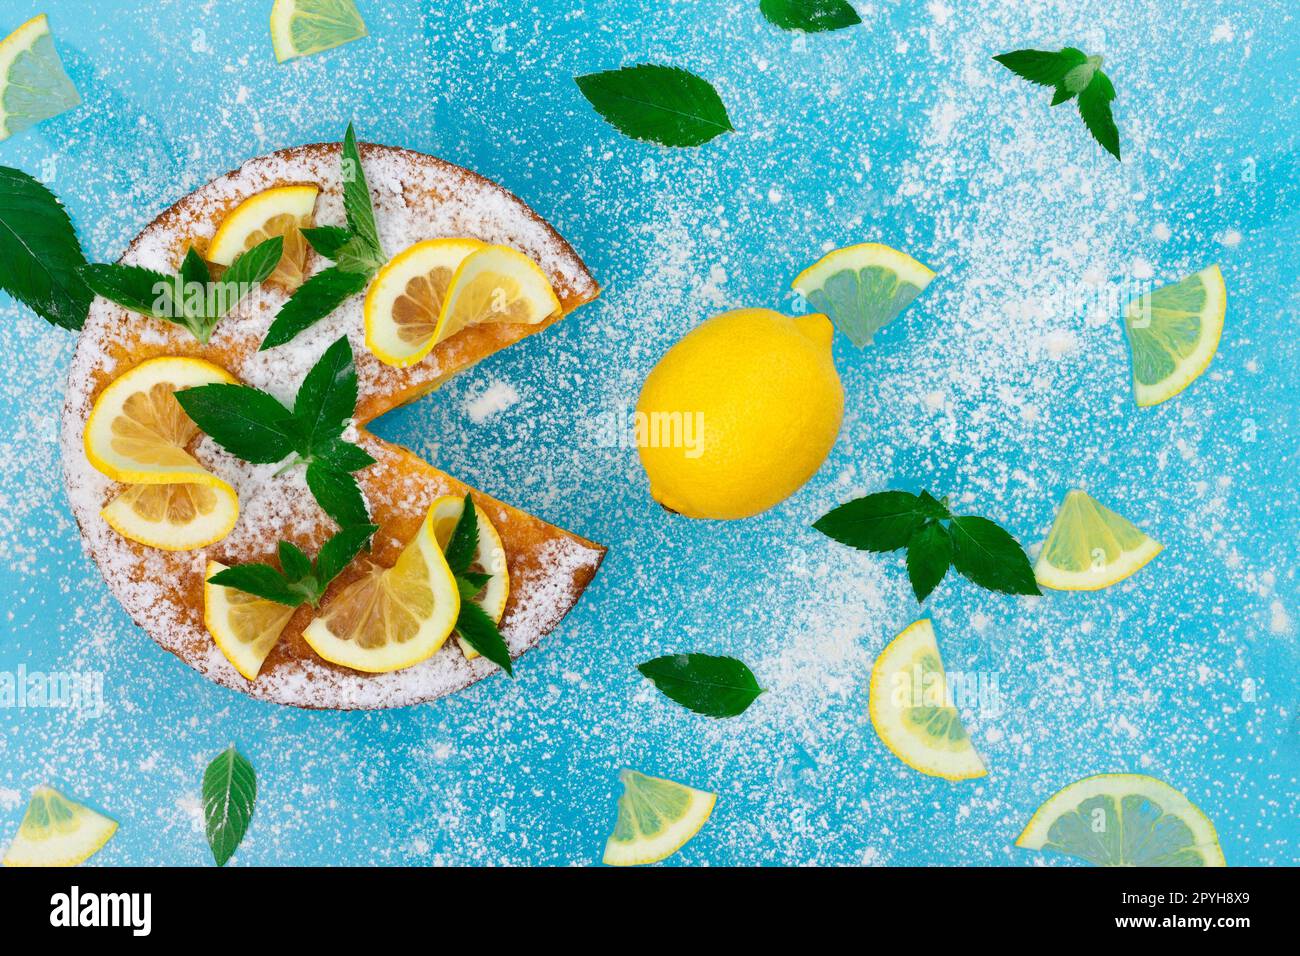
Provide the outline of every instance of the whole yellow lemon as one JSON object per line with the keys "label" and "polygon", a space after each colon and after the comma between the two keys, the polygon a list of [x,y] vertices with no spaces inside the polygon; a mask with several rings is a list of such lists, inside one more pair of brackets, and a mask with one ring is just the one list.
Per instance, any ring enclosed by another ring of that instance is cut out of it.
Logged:
{"label": "whole yellow lemon", "polygon": [[820,467],[836,440],[843,416],[843,390],[831,356],[833,325],[820,313],[792,318],[767,309],[744,309],[718,315],[690,331],[667,352],[649,374],[640,393],[633,422],[638,449],[654,498],[668,509],[693,518],[733,519],[751,516],[776,505],[800,488]]}

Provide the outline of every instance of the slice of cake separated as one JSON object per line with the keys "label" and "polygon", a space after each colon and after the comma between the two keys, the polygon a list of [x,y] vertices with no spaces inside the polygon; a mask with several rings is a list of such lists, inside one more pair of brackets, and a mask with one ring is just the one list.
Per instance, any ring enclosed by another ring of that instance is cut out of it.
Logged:
{"label": "slice of cake separated", "polygon": [[[543,328],[597,296],[599,287],[568,243],[536,213],[505,189],[463,168],[406,149],[360,144],[382,246],[390,257],[426,239],[464,238],[516,250],[541,268],[561,307],[543,320],[522,325],[499,321],[463,327],[405,368],[384,363],[366,348],[362,291],[279,348],[258,349],[289,294],[275,282],[262,283],[219,323],[207,344],[177,325],[149,318],[97,297],[71,364],[62,429],[65,475],[71,504],[89,552],[127,612],[155,641],[213,681],[261,699],[310,708],[380,708],[415,704],[454,692],[499,669],[454,639],[415,665],[385,673],[368,673],[333,664],[316,655],[302,634],[318,611],[306,604],[296,609],[251,681],[226,658],[204,625],[204,584],[210,561],[225,566],[258,562],[279,566],[277,546],[283,538],[312,556],[338,528],[314,500],[300,469],[246,464],[200,434],[188,450],[195,460],[238,494],[238,516],[230,532],[214,543],[193,550],[165,551],[124,537],[100,512],[128,488],[91,465],[82,442],[90,412],[106,386],[147,360],[167,356],[200,358],[225,370],[235,381],[256,387],[291,405],[300,382],[331,344],[348,336],[359,382],[354,424],[345,437],[372,455],[376,463],[355,473],[377,530],[369,550],[333,581],[321,605],[375,565],[392,566],[421,527],[434,500],[469,493],[498,533],[508,562],[509,592],[498,627],[513,657],[535,646],[575,604],[603,558],[604,548],[472,489],[405,450],[369,434],[365,425],[387,411],[428,393],[459,371]],[[157,217],[131,244],[121,262],[175,274],[191,246],[206,258],[223,220],[244,202],[275,187],[308,186],[319,189],[309,215],[312,226],[345,226],[339,145],[319,144],[284,150],[257,159],[193,192]],[[301,243],[302,272],[308,276],[331,266],[330,261]]]}

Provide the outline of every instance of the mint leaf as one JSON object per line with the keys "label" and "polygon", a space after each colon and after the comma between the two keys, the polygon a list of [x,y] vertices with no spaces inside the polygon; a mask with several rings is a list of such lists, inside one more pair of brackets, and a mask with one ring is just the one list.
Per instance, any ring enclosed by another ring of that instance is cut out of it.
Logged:
{"label": "mint leaf", "polygon": [[1068,47],[1058,52],[1024,49],[994,56],[993,59],[1023,78],[1037,84],[1052,87],[1060,86],[1069,72],[1076,67],[1085,63],[1088,57],[1080,50]]}
{"label": "mint leaf", "polygon": [[339,437],[354,412],[358,396],[357,376],[350,343],[344,335],[330,346],[307,374],[296,395],[293,412],[297,430],[302,436],[307,450],[311,451]]}
{"label": "mint leaf", "polygon": [[294,588],[281,572],[268,564],[260,563],[247,563],[224,569],[207,580],[211,583],[242,591],[267,600],[293,607],[299,606],[304,600],[303,594]]}
{"label": "mint leaf", "polygon": [[501,667],[509,676],[513,677],[512,664],[507,644],[492,619],[479,605],[469,600],[462,600],[459,614],[456,625],[456,632],[475,650],[485,658]]}
{"label": "mint leaf", "polygon": [[340,249],[352,236],[351,232],[343,227],[331,225],[300,228],[300,232],[315,251],[324,257],[336,261]]}
{"label": "mint leaf", "polygon": [[347,272],[334,265],[308,278],[282,306],[258,350],[264,351],[287,343],[304,330],[331,313],[346,300],[364,289],[370,277],[367,273]]}
{"label": "mint leaf", "polygon": [[929,521],[914,534],[907,547],[906,563],[910,582],[918,603],[922,603],[944,578],[952,561],[953,545],[949,531],[939,521]]}
{"label": "mint leaf", "polygon": [[759,7],[763,15],[773,24],[786,30],[801,30],[807,32],[821,32],[835,30],[861,23],[861,19],[852,5],[845,0],[760,0]]}
{"label": "mint leaf", "polygon": [[671,699],[694,712],[715,717],[731,717],[743,713],[763,691],[750,669],[738,659],[693,653],[664,656],[637,665],[639,671],[654,683],[659,690]]}
{"label": "mint leaf", "polygon": [[351,238],[337,250],[336,264],[339,269],[349,272],[372,275],[385,264],[386,260],[382,252],[371,247],[367,241],[359,236]]}
{"label": "mint leaf", "polygon": [[379,525],[369,524],[362,524],[344,528],[327,540],[318,553],[315,566],[315,574],[319,590],[317,601],[330,583],[351,563],[379,529]]}
{"label": "mint leaf", "polygon": [[454,575],[461,576],[467,572],[478,547],[478,530],[476,510],[470,495],[466,494],[461,514],[444,551],[444,555],[449,567]]}
{"label": "mint leaf", "polygon": [[1116,96],[1114,88],[1107,76],[1098,69],[1078,97],[1078,109],[1085,124],[1092,135],[1102,146],[1118,160],[1120,160],[1120,150],[1119,135],[1109,104]]}
{"label": "mint leaf", "polygon": [[927,491],[922,490],[917,497],[917,509],[919,513],[928,518],[945,520],[951,517],[951,513],[946,503],[936,499]]}
{"label": "mint leaf", "polygon": [[469,600],[475,598],[493,577],[490,573],[468,571],[455,577],[458,590],[463,600]]}
{"label": "mint leaf", "polygon": [[223,274],[219,284],[225,291],[218,303],[217,314],[223,316],[231,311],[253,287],[262,283],[273,273],[279,264],[283,251],[283,236],[273,236],[261,242],[237,256]]}
{"label": "mint leaf", "polygon": [[953,565],[962,575],[983,588],[1004,593],[1032,595],[1040,594],[1032,568],[1022,548],[1010,534],[990,520],[975,516],[959,516],[952,519],[950,527],[954,547]]}
{"label": "mint leaf", "polygon": [[927,514],[922,509],[918,496],[904,491],[885,491],[860,498],[835,508],[813,524],[813,528],[841,543],[862,550],[877,552],[890,552],[906,546]]}
{"label": "mint leaf", "polygon": [[351,232],[382,265],[384,260],[373,209],[372,198],[362,165],[353,125],[349,122],[341,151],[341,175],[345,213]]}
{"label": "mint leaf", "polygon": [[308,465],[306,475],[307,484],[313,496],[322,509],[342,528],[354,525],[369,524],[370,519],[364,498],[356,480],[351,474],[320,460],[315,460]]}
{"label": "mint leaf", "polygon": [[57,198],[44,185],[20,170],[0,166],[0,288],[53,324],[72,330],[79,330],[84,324],[94,296],[79,270],[86,262],[69,216]]}
{"label": "mint leaf", "polygon": [[707,81],[684,69],[652,64],[643,64],[574,78],[583,95],[606,121],[627,136],[673,147],[698,146],[724,133],[734,131],[721,98]]}
{"label": "mint leaf", "polygon": [[175,277],[137,266],[118,264],[88,264],[81,269],[81,277],[94,293],[127,309],[147,316],[173,322],[177,322],[176,311],[172,304]]}
{"label": "mint leaf", "polygon": [[1103,57],[1089,56],[1079,49],[1068,47],[1058,52],[1031,50],[1020,50],[995,56],[994,59],[1023,78],[1040,85],[1055,87],[1051,106],[1059,105],[1077,97],[1080,115],[1092,136],[1118,160],[1120,156],[1119,134],[1109,104],[1117,96],[1110,80],[1100,69]]}
{"label": "mint leaf", "polygon": [[202,791],[207,839],[217,865],[224,866],[242,841],[251,820],[256,800],[256,775],[250,762],[232,746],[216,757],[205,770],[202,781]]}
{"label": "mint leaf", "polygon": [[281,540],[278,545],[278,555],[283,573],[288,580],[296,582],[311,576],[313,572],[312,562],[301,549],[291,542]]}
{"label": "mint leaf", "polygon": [[295,450],[291,413],[273,397],[255,388],[234,384],[217,383],[180,390],[174,393],[178,402],[199,428],[230,453],[249,463],[278,463]]}
{"label": "mint leaf", "polygon": [[315,447],[312,451],[312,457],[321,460],[345,472],[354,472],[375,463],[375,459],[362,448],[339,439],[333,439]]}

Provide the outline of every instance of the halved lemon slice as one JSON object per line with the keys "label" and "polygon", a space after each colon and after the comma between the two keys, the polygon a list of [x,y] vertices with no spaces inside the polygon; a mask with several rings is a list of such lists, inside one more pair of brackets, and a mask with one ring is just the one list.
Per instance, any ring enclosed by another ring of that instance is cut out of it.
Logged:
{"label": "halved lemon slice", "polygon": [[180,551],[201,548],[223,539],[233,528],[239,513],[237,496],[228,486],[179,483],[170,485],[131,484],[102,510],[102,514],[109,525],[126,538],[161,550]]}
{"label": "halved lemon slice", "polygon": [[1102,774],[1081,779],[1063,788],[1041,805],[1015,842],[1020,848],[1061,852],[1100,866],[1226,867],[1226,863],[1213,824],[1184,794],[1157,778],[1136,774]]}
{"label": "halved lemon slice", "polygon": [[82,101],[80,95],[67,75],[53,42],[46,15],[41,14],[22,24],[0,43],[0,141],[76,106]]}
{"label": "halved lemon slice", "polygon": [[711,815],[717,795],[627,769],[619,775],[625,789],[618,802],[618,816],[613,834],[608,838],[603,857],[604,864],[614,866],[629,866],[655,863],[673,854],[694,837]]}
{"label": "halved lemon slice", "polygon": [[987,771],[967,734],[952,700],[931,622],[923,618],[902,631],[881,653],[873,666],[869,689],[869,713],[877,734],[889,749],[906,764],[919,772],[953,781],[984,777]]}
{"label": "halved lemon slice", "polygon": [[[478,532],[478,546],[468,570],[492,575],[489,581],[473,599],[497,624],[501,620],[509,594],[509,574],[505,551],[498,533],[483,509],[475,504]],[[464,499],[456,496],[442,496],[435,500],[429,513],[437,543],[444,552],[463,511]],[[458,642],[467,660],[471,660],[480,656],[467,642],[458,637]]]}
{"label": "halved lemon slice", "polygon": [[308,244],[301,230],[313,225],[315,207],[319,191],[315,185],[290,185],[271,188],[258,193],[243,201],[225,217],[209,245],[207,260],[228,267],[241,254],[267,239],[277,236],[283,237],[283,251],[277,267],[265,281],[288,292],[296,290],[305,281]]}
{"label": "halved lemon slice", "polygon": [[1131,348],[1135,396],[1138,406],[1153,406],[1174,397],[1204,372],[1215,354],[1221,337],[1226,311],[1226,289],[1219,266],[1213,265],[1187,278],[1136,298],[1126,306],[1124,322]]}
{"label": "halved lemon slice", "polygon": [[195,358],[163,357],[145,361],[113,381],[96,399],[84,431],[85,452],[91,464],[108,477],[121,482],[153,484],[194,483],[233,490],[224,481],[207,471],[186,450],[199,431],[174,397],[176,390],[214,383],[234,383],[235,379],[217,365]]}
{"label": "halved lemon slice", "polygon": [[223,654],[243,677],[251,681],[256,678],[262,665],[295,612],[296,608],[254,596],[239,590],[211,583],[210,578],[227,568],[224,564],[210,560],[206,567],[204,593],[204,619],[206,628]]}
{"label": "halved lemon slice", "polygon": [[1035,567],[1035,577],[1040,585],[1059,590],[1099,590],[1126,579],[1152,560],[1162,549],[1162,545],[1149,537],[1126,519],[1103,506],[1080,489],[1068,492],[1058,511]]}
{"label": "halved lemon slice", "polygon": [[813,311],[827,314],[858,348],[869,344],[876,332],[895,318],[915,300],[934,278],[934,272],[907,254],[882,244],[868,243],[846,247],[831,252],[796,277],[791,287],[809,303]]}
{"label": "halved lemon slice", "polygon": [[435,537],[430,513],[391,569],[374,566],[365,575],[344,588],[308,626],[303,635],[311,647],[325,660],[356,670],[375,673],[398,670],[426,660],[441,647],[454,628],[461,607],[457,585]]}
{"label": "halved lemon slice", "polygon": [[3,865],[12,867],[59,866],[74,866],[83,862],[100,850],[116,832],[117,823],[101,814],[67,798],[51,787],[41,786],[33,791],[18,833],[10,844],[3,859]]}
{"label": "halved lemon slice", "polygon": [[352,0],[275,0],[271,13],[270,27],[274,51],[278,61],[283,62],[291,58],[320,52],[368,35],[366,26]]}
{"label": "halved lemon slice", "polygon": [[436,344],[435,334],[445,298],[457,269],[467,257],[487,246],[475,239],[448,238],[425,241],[415,244],[393,258],[376,274],[364,301],[364,318],[366,345],[385,364],[397,367],[409,366],[423,359]]}

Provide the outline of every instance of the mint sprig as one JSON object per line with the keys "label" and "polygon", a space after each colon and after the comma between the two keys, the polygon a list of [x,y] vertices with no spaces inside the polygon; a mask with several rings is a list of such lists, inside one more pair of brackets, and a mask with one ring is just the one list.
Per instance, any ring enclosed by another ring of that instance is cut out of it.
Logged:
{"label": "mint sprig", "polygon": [[226,864],[241,842],[251,821],[256,801],[256,774],[250,762],[232,745],[211,761],[204,773],[202,781],[202,795],[207,839],[217,866],[221,867]]}
{"label": "mint sprig", "polygon": [[340,152],[340,173],[347,227],[327,226],[304,229],[303,234],[318,253],[333,261],[334,265],[309,278],[282,306],[260,346],[263,351],[286,344],[303,331],[330,314],[348,299],[362,291],[387,260],[379,238],[372,197],[365,175],[353,126],[349,123]]}
{"label": "mint sprig", "polygon": [[1089,56],[1077,48],[1067,47],[1057,52],[1025,49],[994,56],[995,60],[1029,82],[1055,89],[1050,105],[1055,106],[1076,98],[1080,115],[1089,131],[1098,142],[1119,161],[1120,157],[1119,134],[1109,105],[1117,96],[1110,79],[1099,69],[1104,59],[1100,56]]}
{"label": "mint sprig", "polygon": [[378,529],[377,525],[363,524],[343,528],[324,543],[314,561],[291,542],[281,541],[278,546],[280,569],[264,563],[248,563],[227,568],[208,578],[210,583],[242,591],[264,599],[295,608],[305,603],[317,608],[329,585],[356,557]]}
{"label": "mint sprig", "polygon": [[79,330],[84,323],[94,296],[79,272],[86,262],[68,213],[51,191],[28,174],[16,169],[0,166],[0,288],[53,324],[72,330]]}
{"label": "mint sprig", "polygon": [[444,556],[456,581],[461,599],[460,611],[454,631],[483,657],[501,667],[510,677],[514,676],[508,647],[495,622],[473,599],[481,592],[491,578],[489,574],[471,571],[470,567],[478,547],[478,525],[475,507],[470,494],[466,494],[462,511],[444,552]]}
{"label": "mint sprig", "polygon": [[583,95],[606,121],[627,136],[673,147],[698,146],[724,133],[734,131],[723,102],[712,85],[700,77],[684,69],[654,64],[643,64],[575,77],[575,81]]}
{"label": "mint sprig", "polygon": [[861,18],[848,0],[760,0],[759,7],[764,17],[773,24],[787,30],[800,30],[806,32],[822,32],[835,30],[861,23]]}
{"label": "mint sprig", "polygon": [[814,523],[814,528],[832,539],[858,549],[881,553],[907,548],[908,577],[918,602],[924,602],[952,568],[980,587],[1002,593],[1040,595],[1029,560],[1015,538],[994,522],[975,515],[953,515],[947,504],[923,490],[919,495],[901,491],[886,491],[856,499],[834,509]]}
{"label": "mint sprig", "polygon": [[185,327],[200,343],[207,343],[221,319],[231,312],[253,289],[272,274],[280,261],[284,238],[276,236],[267,239],[236,257],[219,280],[213,281],[209,266],[192,247],[188,250],[177,273],[172,275],[136,266],[119,264],[88,264],[81,268],[80,275],[93,292],[131,311]]}
{"label": "mint sprig", "polygon": [[174,393],[181,406],[200,429],[230,453],[250,463],[271,464],[290,459],[283,470],[305,464],[307,485],[320,506],[342,528],[370,522],[364,498],[352,473],[374,464],[374,459],[361,448],[340,438],[354,412],[358,396],[356,369],[346,335],[335,342],[305,376],[290,410],[273,396],[251,386],[219,383],[181,390]]}
{"label": "mint sprig", "polygon": [[732,717],[743,713],[763,692],[751,670],[742,661],[729,657],[693,653],[662,656],[636,666],[642,675],[651,680],[664,695],[693,712],[714,717]]}

